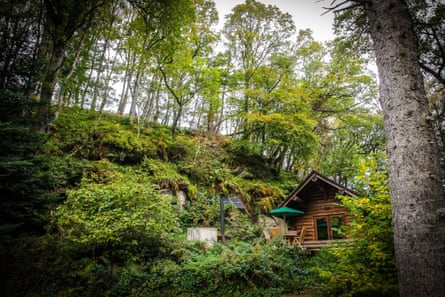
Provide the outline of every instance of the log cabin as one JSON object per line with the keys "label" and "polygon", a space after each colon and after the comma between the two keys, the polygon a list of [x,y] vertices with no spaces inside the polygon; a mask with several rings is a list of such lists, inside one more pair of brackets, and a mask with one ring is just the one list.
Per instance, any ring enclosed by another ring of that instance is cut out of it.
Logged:
{"label": "log cabin", "polygon": [[305,212],[302,215],[285,217],[287,228],[287,233],[296,235],[299,239],[297,242],[304,248],[310,251],[318,250],[322,247],[333,243],[337,243],[343,241],[348,241],[340,231],[341,225],[348,225],[351,221],[351,217],[348,209],[342,206],[341,202],[336,196],[337,194],[346,195],[357,198],[357,194],[351,190],[337,183],[331,179],[313,170],[295,190],[294,189],[278,207],[287,207]]}

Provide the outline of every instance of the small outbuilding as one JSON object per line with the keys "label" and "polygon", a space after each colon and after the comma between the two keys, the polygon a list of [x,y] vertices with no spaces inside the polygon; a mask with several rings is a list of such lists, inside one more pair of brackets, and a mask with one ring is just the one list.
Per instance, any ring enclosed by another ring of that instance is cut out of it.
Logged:
{"label": "small outbuilding", "polygon": [[346,195],[357,198],[357,194],[351,190],[337,183],[333,180],[313,170],[294,191],[293,190],[283,202],[277,207],[294,209],[300,212],[300,215],[288,216],[285,218],[287,227],[284,237],[288,239],[296,238],[292,242],[297,242],[305,248],[309,250],[316,250],[321,247],[339,240],[346,239],[340,230],[341,226],[350,224],[351,219],[348,209],[342,205],[340,200],[336,198],[337,194]]}

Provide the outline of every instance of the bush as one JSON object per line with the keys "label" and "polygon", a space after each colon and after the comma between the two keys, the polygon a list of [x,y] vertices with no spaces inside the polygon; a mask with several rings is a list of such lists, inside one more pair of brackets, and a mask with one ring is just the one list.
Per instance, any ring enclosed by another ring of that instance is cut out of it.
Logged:
{"label": "bush", "polygon": [[268,296],[273,297],[288,293],[298,293],[302,288],[304,272],[300,265],[301,259],[297,251],[286,244],[277,241],[272,244],[254,245],[243,243],[225,246],[218,243],[210,248],[197,242],[187,243],[178,249],[172,252],[172,258],[157,259],[144,267],[138,266],[126,266],[119,274],[113,287],[109,292],[109,296],[157,296],[161,297],[180,296],[186,297],[229,296],[249,297]]}
{"label": "bush", "polygon": [[[140,254],[140,245],[145,246],[145,253],[158,254],[159,241],[163,238],[168,241],[169,234],[173,234],[179,231],[178,222],[175,216],[174,209],[166,197],[158,193],[155,188],[144,175],[139,174],[135,171],[120,169],[124,172],[118,172],[119,168],[106,161],[101,161],[97,169],[99,171],[84,179],[79,189],[69,190],[67,200],[56,212],[56,223],[60,234],[65,238],[74,242],[84,244],[86,249],[97,249],[97,247],[113,248],[112,252],[116,261],[130,252]],[[154,251],[147,251],[148,244],[153,245]],[[150,244],[150,241],[156,241],[156,244]],[[122,248],[123,255],[119,255]]]}
{"label": "bush", "polygon": [[273,167],[272,169],[268,164],[268,160],[263,156],[261,147],[257,144],[248,141],[240,140],[234,140],[228,145],[226,149],[229,156],[229,163],[237,166],[238,174],[243,177],[254,178],[262,178],[272,176],[276,174]]}
{"label": "bush", "polygon": [[297,292],[302,288],[302,269],[298,266],[301,262],[298,253],[294,248],[279,242],[272,244],[259,244],[253,245],[243,242],[226,246],[218,244],[209,249],[197,250],[190,249],[184,250],[180,260],[180,265],[174,276],[173,285],[175,291],[188,296],[277,296],[284,293]]}

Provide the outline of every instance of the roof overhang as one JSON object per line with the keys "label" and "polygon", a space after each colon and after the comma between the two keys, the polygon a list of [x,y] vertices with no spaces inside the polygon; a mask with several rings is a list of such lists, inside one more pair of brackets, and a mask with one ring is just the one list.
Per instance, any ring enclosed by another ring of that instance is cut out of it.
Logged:
{"label": "roof overhang", "polygon": [[287,205],[291,201],[296,201],[301,199],[299,195],[313,183],[323,183],[337,190],[338,193],[342,195],[346,195],[357,198],[358,194],[351,190],[341,185],[329,178],[315,171],[312,171],[295,190],[292,191],[288,196],[278,207],[282,207]]}

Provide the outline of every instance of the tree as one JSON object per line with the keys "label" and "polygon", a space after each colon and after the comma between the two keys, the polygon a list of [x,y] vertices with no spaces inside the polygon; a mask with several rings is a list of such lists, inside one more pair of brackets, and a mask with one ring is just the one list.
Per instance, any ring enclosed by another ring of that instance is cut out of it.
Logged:
{"label": "tree", "polygon": [[242,136],[247,139],[249,135],[249,128],[246,124],[245,116],[250,112],[255,105],[254,97],[244,91],[252,87],[252,82],[254,74],[258,71],[260,67],[266,64],[272,56],[276,56],[285,53],[289,48],[289,39],[293,34],[295,30],[295,26],[290,15],[281,11],[275,6],[263,4],[254,0],[246,0],[246,2],[236,6],[228,17],[224,27],[224,33],[228,42],[229,52],[231,56],[231,61],[239,72],[240,86],[240,91],[244,92],[242,97],[239,101],[237,110],[240,114],[238,127],[241,133],[247,132]]}
{"label": "tree", "polygon": [[401,296],[442,296],[445,288],[445,196],[439,158],[440,154],[428,111],[428,104],[419,60],[420,54],[407,1],[401,0],[372,0],[368,1],[343,1],[338,6],[347,3],[351,5],[338,9],[343,10],[358,6],[362,7],[366,18],[378,69],[380,102],[383,110],[388,152],[390,191],[393,219],[395,249]]}
{"label": "tree", "polygon": [[19,236],[26,232],[30,234],[41,233],[46,219],[44,214],[52,198],[49,190],[52,185],[50,176],[45,173],[45,161],[40,152],[42,148],[43,140],[41,136],[33,132],[30,128],[29,117],[32,107],[29,100],[23,95],[11,92],[0,91],[0,108],[5,111],[0,115],[0,135],[3,139],[0,146],[0,242],[0,253],[4,253],[8,250],[2,246],[6,243],[5,236]]}
{"label": "tree", "polygon": [[306,160],[311,153],[317,142],[317,138],[314,132],[316,122],[312,117],[310,105],[304,98],[307,94],[306,90],[297,86],[292,73],[293,68],[292,57],[280,56],[274,56],[268,64],[258,68],[252,77],[252,87],[244,92],[254,99],[250,112],[245,117],[249,127],[249,131],[244,131],[244,135],[260,146],[270,166],[279,174],[282,168],[291,169],[297,160]]}
{"label": "tree", "polygon": [[[157,241],[167,243],[166,237],[172,238],[177,231],[178,224],[177,219],[173,214],[174,208],[169,199],[157,192],[149,182],[146,175],[141,172],[136,173],[132,171],[120,172],[118,168],[108,161],[102,161],[97,164],[97,172],[89,178],[84,178],[79,188],[68,191],[65,203],[57,208],[56,214],[58,232],[69,240],[83,244],[86,249],[95,249],[102,245],[106,245],[110,248],[119,246],[129,248],[139,249],[136,242]],[[153,249],[160,248],[155,243]]]}
{"label": "tree", "polygon": [[43,65],[37,75],[35,90],[39,89],[39,106],[36,113],[37,122],[41,131],[45,131],[53,116],[50,109],[51,101],[61,68],[70,42],[76,34],[83,30],[89,30],[92,26],[93,20],[97,15],[98,10],[106,5],[107,1],[99,0],[86,0],[76,1],[70,0],[58,1],[44,0],[41,4],[43,17],[41,21],[43,25],[43,31],[40,36],[35,37],[40,40],[36,43],[38,61]]}
{"label": "tree", "polygon": [[315,168],[328,175],[333,176],[342,184],[356,175],[355,169],[352,163],[356,154],[364,154],[383,148],[384,138],[378,130],[383,123],[379,110],[373,101],[377,101],[377,87],[375,82],[366,67],[366,59],[349,47],[349,43],[338,38],[323,44],[312,39],[311,30],[301,30],[298,35],[295,46],[295,55],[296,63],[295,72],[297,77],[296,84],[305,92],[300,92],[300,96],[305,100],[310,107],[310,117],[316,122],[314,132],[318,136],[319,145],[314,147],[313,159],[305,160],[294,169],[305,171],[309,168]]}
{"label": "tree", "polygon": [[421,67],[424,72],[432,77],[436,82],[444,87],[445,83],[445,28],[444,24],[445,8],[445,4],[439,0],[417,1],[412,0],[408,2],[409,8],[414,20],[414,29],[418,38],[419,49],[421,50],[420,63]]}
{"label": "tree", "polygon": [[[10,1],[1,4],[0,13],[0,26],[3,32],[0,36],[2,52],[0,66],[0,81],[2,88],[15,88],[20,90],[27,96],[34,98],[39,102],[34,114],[37,130],[42,132],[46,131],[54,116],[51,106],[54,93],[59,83],[70,76],[79,60],[80,55],[84,50],[84,41],[90,41],[89,45],[99,39],[99,34],[95,34],[93,28],[103,28],[108,24],[108,31],[112,31],[115,25],[120,8],[127,3],[136,9],[135,15],[141,16],[145,25],[145,32],[152,32],[157,37],[152,39],[156,44],[159,40],[170,38],[178,33],[183,25],[191,20],[194,13],[194,4],[192,0],[174,1],[161,0],[149,1],[129,0],[125,2],[116,0],[112,1],[96,0],[65,0],[61,1],[47,0],[32,1],[28,0],[18,4]],[[106,35],[100,61],[104,61],[104,52],[108,47]],[[108,84],[103,90],[106,95],[109,90]],[[105,70],[102,63],[97,71]],[[110,71],[105,80],[111,80]],[[102,105],[106,102],[103,98]],[[97,97],[97,91],[93,97]]]}
{"label": "tree", "polygon": [[[208,57],[212,51],[212,44],[217,40],[217,36],[209,29],[217,23],[217,13],[213,2],[206,1],[196,2],[196,11],[197,19],[188,26],[184,28],[182,35],[177,37],[173,42],[166,43],[164,48],[159,51],[158,67],[163,79],[164,85],[173,102],[171,103],[173,113],[172,128],[172,137],[175,138],[176,134],[176,130],[187,113],[189,105],[195,101],[195,107],[199,106],[201,102],[205,101],[205,96],[208,95],[210,104],[211,98],[216,96],[218,85],[211,84],[210,79],[217,78],[218,74],[210,70]],[[192,115],[191,121],[194,121],[196,113]]]}
{"label": "tree", "polygon": [[373,41],[380,81],[379,92],[385,120],[385,127],[388,143],[390,191],[392,204],[396,254],[401,296],[441,296],[445,289],[445,195],[440,171],[438,147],[428,114],[428,103],[418,62],[419,56],[416,40],[412,31],[412,23],[406,3],[400,0],[385,1],[377,0],[369,3],[366,8],[371,37]]}
{"label": "tree", "polygon": [[416,35],[418,38],[419,48],[421,52],[420,62],[425,78],[428,99],[430,104],[431,117],[437,134],[441,151],[443,178],[445,178],[445,100],[444,92],[445,88],[445,4],[439,0],[432,0],[428,1],[410,1],[410,10],[413,15]]}
{"label": "tree", "polygon": [[10,1],[2,1],[0,8],[0,89],[5,90],[24,90],[29,89],[33,81],[28,78],[36,73],[37,67],[32,55],[32,45],[31,41],[38,30],[38,24],[34,21],[39,12],[36,8],[25,1],[18,2]]}

